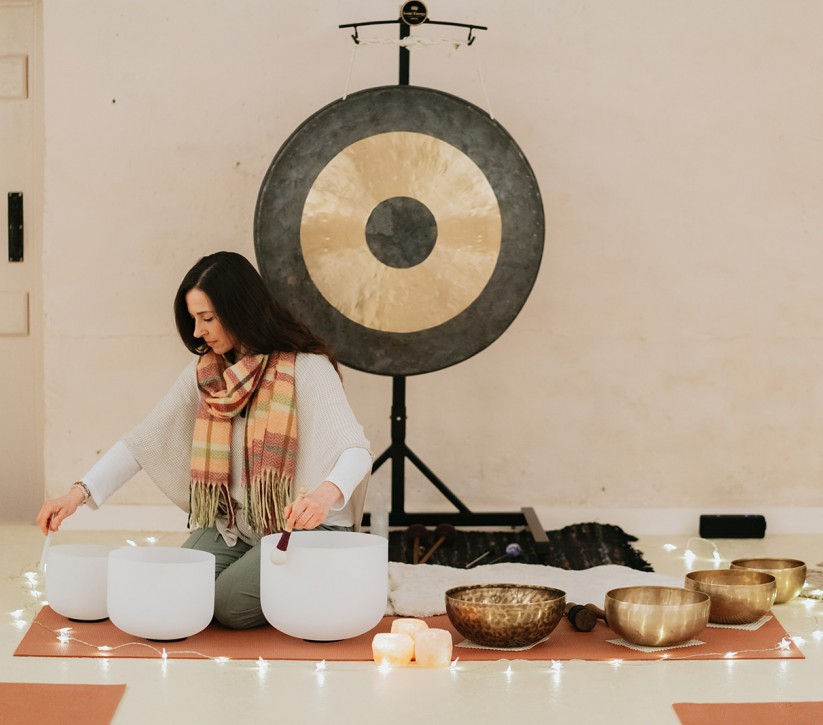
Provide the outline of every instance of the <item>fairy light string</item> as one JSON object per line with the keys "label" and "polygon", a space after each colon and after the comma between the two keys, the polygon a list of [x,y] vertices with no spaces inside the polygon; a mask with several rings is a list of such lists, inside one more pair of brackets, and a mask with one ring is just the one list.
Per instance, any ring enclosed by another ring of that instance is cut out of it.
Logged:
{"label": "fairy light string", "polygon": [[[51,632],[62,646],[79,645],[95,651],[105,667],[115,652],[130,647],[140,647],[152,652],[165,669],[168,659],[196,659],[209,660],[220,666],[232,665],[253,669],[263,675],[269,668],[272,662],[261,657],[256,660],[235,660],[226,656],[216,656],[194,650],[169,650],[165,647],[137,640],[114,645],[87,641],[77,636],[74,627],[67,626],[54,629],[39,622],[35,616],[48,602],[43,599],[42,571],[33,566],[9,577],[18,581],[30,598],[24,605],[8,613],[13,626],[22,629],[34,624]],[[802,618],[813,625],[808,631],[788,633],[771,647],[718,652],[660,652],[658,656],[641,659],[627,659],[616,657],[605,660],[585,660],[574,658],[563,661],[551,659],[546,672],[558,678],[569,663],[586,662],[614,667],[653,665],[672,660],[725,660],[732,661],[746,659],[746,655],[755,655],[773,652],[784,653],[790,659],[793,647],[799,649],[811,640],[819,642],[823,639],[823,612],[820,600],[806,598],[802,605],[811,612]],[[547,666],[545,661],[534,661],[501,659],[495,660],[472,662],[471,670],[481,670],[491,666],[505,666],[503,673],[509,682],[516,675],[515,665],[540,668]],[[326,673],[331,669],[326,659],[314,664],[314,671],[319,684],[323,684]],[[416,668],[415,664],[404,666],[396,666],[384,662],[373,665],[375,669],[385,674],[397,669]],[[445,670],[455,673],[469,671],[456,657]],[[712,545],[712,561],[724,561],[717,547],[711,540],[699,539]],[[683,559],[698,558],[690,548],[694,539],[689,539]],[[144,540],[147,545],[157,544],[158,538],[151,536]],[[672,552],[679,548],[672,545],[663,545],[666,550]],[[139,546],[134,540],[128,538],[127,545]]]}

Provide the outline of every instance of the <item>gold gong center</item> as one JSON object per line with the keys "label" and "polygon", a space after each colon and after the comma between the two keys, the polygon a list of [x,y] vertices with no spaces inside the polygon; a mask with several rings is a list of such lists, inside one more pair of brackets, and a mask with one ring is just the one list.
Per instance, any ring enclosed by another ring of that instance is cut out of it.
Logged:
{"label": "gold gong center", "polygon": [[[416,332],[440,326],[466,309],[482,292],[494,272],[500,251],[502,232],[501,216],[497,198],[486,176],[471,158],[453,146],[430,135],[410,132],[387,132],[362,139],[341,150],[321,171],[308,193],[301,220],[300,241],[305,264],[313,283],[329,304],[351,320],[374,330],[402,333]],[[436,239],[429,255],[419,263],[406,268],[390,267],[375,256],[367,244],[366,229],[370,215],[379,204],[396,197],[408,197],[422,203],[433,215],[436,225]]]}

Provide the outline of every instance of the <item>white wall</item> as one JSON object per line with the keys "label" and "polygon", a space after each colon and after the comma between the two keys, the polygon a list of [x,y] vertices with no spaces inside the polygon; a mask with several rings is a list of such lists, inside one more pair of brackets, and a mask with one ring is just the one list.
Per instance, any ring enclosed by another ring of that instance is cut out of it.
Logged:
{"label": "white wall", "polygon": [[[823,203],[823,97],[815,80],[823,70],[823,5],[815,0],[517,0],[430,0],[431,18],[489,25],[470,49],[440,46],[412,51],[412,83],[448,91],[485,108],[477,61],[496,117],[524,149],[541,186],[547,221],[545,256],[533,293],[509,330],[487,350],[454,368],[408,379],[409,444],[472,509],[513,510],[522,505],[616,507],[822,506],[823,418]],[[47,492],[60,492],[150,408],[188,358],[174,332],[170,302],[180,278],[198,256],[225,247],[253,256],[252,215],[262,177],[280,145],[307,116],[343,94],[353,43],[338,23],[392,18],[400,3],[388,0],[208,1],[45,0],[45,464]],[[388,444],[391,379],[347,371],[349,396],[378,453]],[[397,49],[385,44],[358,48],[348,90],[397,83]],[[407,510],[449,509],[431,486],[409,470]],[[161,495],[142,477],[116,495],[119,503],[161,504]],[[463,32],[426,28],[429,37],[463,37]],[[394,37],[395,26],[361,35]],[[377,486],[388,483],[388,465],[374,478]]]}

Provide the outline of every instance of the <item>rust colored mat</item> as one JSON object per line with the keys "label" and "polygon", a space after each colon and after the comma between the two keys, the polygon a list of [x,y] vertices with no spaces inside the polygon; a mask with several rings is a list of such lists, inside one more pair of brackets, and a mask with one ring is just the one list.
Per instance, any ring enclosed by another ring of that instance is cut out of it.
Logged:
{"label": "rust colored mat", "polygon": [[[181,642],[155,642],[126,635],[109,621],[90,623],[71,622],[46,606],[39,613],[15,651],[15,656],[157,658],[165,651],[168,658],[198,659],[223,657],[245,660],[318,660],[367,661],[372,659],[371,643],[375,633],[389,631],[394,617],[386,617],[371,631],[358,637],[338,642],[310,642],[285,635],[270,627],[242,631],[230,630],[213,623],[205,630]],[[730,652],[735,659],[772,659],[803,658],[803,654],[786,636],[785,631],[775,617],[755,631],[707,628],[698,636],[703,645],[651,652],[641,652],[607,642],[616,635],[600,622],[593,632],[575,632],[565,617],[548,640],[524,651],[489,650],[455,646],[453,655],[463,661],[510,659],[533,660],[582,660],[605,661],[616,659],[631,660],[680,659],[724,659]],[[430,626],[450,630],[456,645],[465,639],[452,628],[446,614],[426,619]],[[60,640],[58,636],[62,628],[71,628]]]}
{"label": "rust colored mat", "polygon": [[773,725],[777,723],[792,723],[792,725],[819,725],[823,720],[823,702],[762,702],[760,703],[675,703],[673,707],[682,725],[727,725],[731,723],[746,723],[746,725]]}
{"label": "rust colored mat", "polygon": [[36,683],[0,683],[0,701],[2,705],[2,722],[18,725],[53,725],[57,722],[72,723],[83,723],[83,725],[108,725],[110,724],[127,685],[46,684]]}

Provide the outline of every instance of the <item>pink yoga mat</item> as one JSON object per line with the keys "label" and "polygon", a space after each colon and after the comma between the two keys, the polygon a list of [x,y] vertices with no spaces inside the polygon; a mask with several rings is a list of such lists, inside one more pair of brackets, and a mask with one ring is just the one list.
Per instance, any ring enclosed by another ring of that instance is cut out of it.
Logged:
{"label": "pink yoga mat", "polygon": [[[390,631],[393,617],[386,617],[371,631],[358,637],[338,642],[316,643],[290,637],[270,627],[236,631],[213,624],[200,633],[180,642],[153,642],[123,633],[109,621],[90,623],[71,622],[47,607],[42,608],[15,651],[15,656],[158,658],[165,649],[167,657],[192,659],[225,657],[246,660],[317,660],[372,661],[371,642],[375,633]],[[777,644],[786,638],[786,632],[775,617],[755,631],[707,628],[698,637],[704,645],[646,653],[609,643],[617,636],[600,621],[592,632],[575,632],[565,617],[547,640],[523,652],[454,647],[454,656],[463,661],[510,659],[533,660],[582,660],[605,661],[616,659],[631,660],[681,659],[722,659],[731,651],[736,659],[776,659],[803,658],[802,652],[787,639],[787,649],[780,649]],[[429,626],[451,631],[455,645],[465,640],[451,625],[445,614],[427,619]],[[57,629],[71,627],[71,639],[63,644],[58,640]]]}

